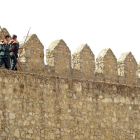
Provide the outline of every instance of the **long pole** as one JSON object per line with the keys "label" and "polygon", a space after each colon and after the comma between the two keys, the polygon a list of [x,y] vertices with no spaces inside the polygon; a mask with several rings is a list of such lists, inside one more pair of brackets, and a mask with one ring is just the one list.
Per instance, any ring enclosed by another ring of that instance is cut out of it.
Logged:
{"label": "long pole", "polygon": [[[24,46],[28,37],[31,27],[30,27],[28,31],[27,35],[24,42],[22,46]],[[21,53],[19,53],[19,55],[18,60],[19,58]]]}
{"label": "long pole", "polygon": [[[27,35],[24,42],[22,46],[24,46],[25,43],[28,37],[31,27],[30,27],[28,31]],[[21,54],[20,52],[19,55],[18,60]],[[16,68],[16,65],[15,66]]]}
{"label": "long pole", "polygon": [[[23,44],[23,47],[28,37],[31,27],[30,27],[28,31],[27,35]],[[20,52],[18,58],[18,60],[21,54]],[[16,66],[17,65],[15,65],[14,70]]]}
{"label": "long pole", "polygon": [[[21,70],[22,70],[22,69],[14,53],[12,49],[12,51],[14,56]],[[5,36],[5,35],[2,28],[1,29],[1,25],[0,28],[4,36]]]}

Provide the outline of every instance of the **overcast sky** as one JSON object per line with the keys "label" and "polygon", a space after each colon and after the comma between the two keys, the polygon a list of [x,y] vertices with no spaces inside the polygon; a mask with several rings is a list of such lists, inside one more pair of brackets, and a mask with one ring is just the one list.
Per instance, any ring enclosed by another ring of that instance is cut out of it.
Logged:
{"label": "overcast sky", "polygon": [[90,46],[96,58],[102,49],[107,48],[111,48],[117,58],[121,57],[121,53],[131,51],[138,63],[140,60],[140,0],[1,0],[0,3],[1,18],[0,19],[0,26],[7,28],[11,35],[16,33],[18,36],[18,41],[21,41],[23,37],[27,34],[29,27],[31,27],[31,33],[35,33],[37,35],[44,46],[46,50],[51,43],[51,42],[58,39],[63,39],[66,43],[70,49],[72,54],[80,44],[86,43]]}

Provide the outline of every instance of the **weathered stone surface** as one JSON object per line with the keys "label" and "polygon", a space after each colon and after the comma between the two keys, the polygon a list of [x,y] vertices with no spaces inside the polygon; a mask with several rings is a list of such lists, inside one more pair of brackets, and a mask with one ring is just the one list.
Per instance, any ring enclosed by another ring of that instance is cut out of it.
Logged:
{"label": "weathered stone surface", "polygon": [[81,71],[81,78],[91,79],[94,80],[95,66],[95,60],[94,55],[91,50],[89,46],[86,44],[81,44],[83,45],[79,46],[73,55],[73,69],[75,69]]}
{"label": "weathered stone surface", "polygon": [[130,85],[136,85],[137,83],[137,78],[138,78],[137,74],[137,70],[138,66],[136,61],[134,57],[131,52],[127,52],[129,53],[123,53],[119,59],[118,62],[118,74],[120,77],[119,83]]}
{"label": "weathered stone surface", "polygon": [[15,119],[15,114],[13,113],[9,113],[9,118],[11,119]]}
{"label": "weathered stone surface", "polygon": [[18,138],[20,137],[19,130],[20,129],[16,129],[14,133],[14,136]]}
{"label": "weathered stone surface", "polygon": [[2,131],[1,134],[2,137],[5,137],[6,136],[6,132]]}
{"label": "weathered stone surface", "polygon": [[53,66],[54,68],[55,75],[64,76],[70,76],[71,72],[71,53],[65,42],[62,40],[57,40],[53,42],[52,42],[50,46],[49,45],[49,49],[46,52],[46,57],[47,63],[49,66]]}
{"label": "weathered stone surface", "polygon": [[104,75],[105,81],[106,82],[117,82],[118,80],[118,75],[117,64],[117,60],[115,56],[110,48],[102,50],[98,56],[97,60],[96,61],[96,72],[98,73],[102,73]]}
{"label": "weathered stone surface", "polygon": [[[140,86],[139,88],[140,79],[136,79],[139,75],[139,64],[137,69],[137,64],[134,57],[131,53],[123,54],[118,63],[118,76],[117,73],[117,65],[116,58],[110,49],[105,49],[98,55],[95,76],[94,73],[94,56],[88,45],[82,45],[78,51],[73,56],[73,70],[71,67],[71,53],[64,40],[54,41],[47,52],[47,65],[44,64],[43,57],[43,47],[38,39],[36,35],[30,35],[25,45],[25,50],[23,50],[21,59],[25,72],[0,70],[0,140],[77,140],[140,140]],[[34,43],[37,41],[40,51],[37,55],[31,52],[34,48]],[[32,61],[27,61],[30,56]],[[33,61],[34,58],[40,61]],[[38,54],[42,56],[39,58]],[[40,67],[42,70],[38,71]]]}
{"label": "weathered stone surface", "polygon": [[26,37],[24,37],[22,41],[20,43],[20,47],[21,47],[25,48],[21,51],[18,52],[20,53],[19,62],[20,62],[22,67],[24,71],[28,71],[33,72],[43,73],[45,69],[44,58],[44,47],[37,36],[38,35],[32,34],[28,36],[26,42],[25,41]]}
{"label": "weathered stone surface", "polygon": [[[140,139],[139,133],[140,127],[139,122],[140,124],[140,88],[125,85],[121,85],[113,83],[97,82],[90,80],[84,80],[63,78],[55,76],[44,76],[31,74],[27,73],[23,73],[10,71],[0,70],[1,79],[0,82],[0,87],[2,88],[0,96],[1,105],[0,108],[0,119],[1,125],[0,134],[1,132],[0,138],[2,139],[6,138],[19,139],[33,139],[37,140],[46,139],[56,139],[60,140],[71,139],[69,140],[78,139],[101,139],[105,140],[120,139],[127,137],[128,140],[136,139],[134,140]],[[12,94],[7,93],[9,86],[14,90]],[[133,131],[134,135],[129,137],[128,136],[128,132]],[[5,96],[9,97],[5,101]],[[26,88],[23,88],[23,83]]]}

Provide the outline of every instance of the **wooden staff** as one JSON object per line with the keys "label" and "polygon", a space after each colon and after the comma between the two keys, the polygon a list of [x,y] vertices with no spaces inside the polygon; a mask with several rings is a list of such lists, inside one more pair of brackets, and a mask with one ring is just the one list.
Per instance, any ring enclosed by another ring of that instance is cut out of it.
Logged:
{"label": "wooden staff", "polygon": [[[23,47],[28,37],[31,27],[30,27],[25,40],[23,44]],[[20,52],[19,55],[18,60],[21,54]],[[16,68],[16,65],[15,66]]]}
{"label": "wooden staff", "polygon": [[[23,47],[28,37],[31,27],[30,27],[25,40],[23,44]],[[20,52],[19,55],[18,60],[20,56]]]}

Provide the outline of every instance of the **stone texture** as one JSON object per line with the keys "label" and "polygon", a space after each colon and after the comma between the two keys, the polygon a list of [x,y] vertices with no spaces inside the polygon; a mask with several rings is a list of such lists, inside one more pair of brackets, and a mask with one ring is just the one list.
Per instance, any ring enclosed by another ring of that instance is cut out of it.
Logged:
{"label": "stone texture", "polygon": [[[140,134],[139,136],[140,128],[140,88],[131,86],[115,84],[111,83],[99,82],[76,79],[65,78],[54,76],[46,76],[34,74],[0,70],[0,73],[2,80],[0,80],[0,87],[1,91],[0,98],[1,103],[0,110],[0,116],[1,132],[0,139],[30,139],[39,140],[49,139],[60,140],[71,139],[69,140],[80,139],[94,139],[110,140],[117,139],[126,139],[130,140],[134,139],[136,140],[140,139]],[[13,90],[12,94],[8,94],[9,86]],[[5,97],[9,97],[5,101]],[[129,133],[133,131],[133,135]]]}
{"label": "stone texture", "polygon": [[106,49],[105,49],[101,51],[97,58],[96,63],[96,72],[98,73],[102,73],[104,76],[105,82],[118,82],[118,77],[117,64],[117,60],[115,56],[110,48]]}
{"label": "stone texture", "polygon": [[[60,40],[53,42],[47,51],[47,65],[44,64],[43,57],[43,47],[36,35],[30,35],[24,47],[20,60],[25,71],[24,72],[16,71],[9,71],[1,69],[0,72],[0,140],[140,140],[140,92],[139,66],[136,62],[135,59],[131,53],[123,54],[118,62],[118,76],[117,73],[117,63],[116,58],[110,49],[103,50],[99,55],[97,59],[96,71],[94,75],[94,56],[88,45],[83,45],[77,50],[80,50],[73,54],[73,70],[71,67],[71,54],[69,49],[64,41]],[[39,50],[38,54],[33,53],[38,45]],[[29,56],[31,61],[28,61]],[[36,58],[40,61],[35,61]],[[23,44],[21,41],[21,47]]]}
{"label": "stone texture", "polygon": [[61,39],[62,40],[57,40],[51,43],[51,45],[50,45],[48,50],[46,52],[46,59],[48,66],[53,66],[54,68],[55,75],[64,76],[70,76],[71,72],[71,53],[65,42]]}
{"label": "stone texture", "polygon": [[73,69],[80,70],[82,75],[81,74],[81,78],[84,78],[94,80],[95,66],[95,60],[94,55],[91,50],[89,46],[86,44],[81,44],[83,45],[79,46],[73,55]]}
{"label": "stone texture", "polygon": [[15,114],[14,113],[10,113],[9,116],[10,119],[15,119]]}
{"label": "stone texture", "polygon": [[[32,34],[30,35],[29,35],[26,41],[26,43],[25,40],[26,38],[25,36],[22,41],[20,43],[20,47],[23,47],[24,49],[20,51],[19,52],[20,55],[19,60],[24,71],[30,72],[34,72],[43,73],[45,69],[44,58],[44,47],[37,36],[38,35]],[[25,42],[25,44],[23,43]]]}
{"label": "stone texture", "polygon": [[136,61],[134,57],[131,52],[127,52],[129,53],[123,53],[119,59],[118,62],[118,74],[120,77],[119,83],[130,85],[136,85],[137,83],[138,75],[137,77],[137,72],[138,66]]}
{"label": "stone texture", "polygon": [[19,130],[20,129],[16,129],[14,133],[14,136],[18,138],[20,137]]}

